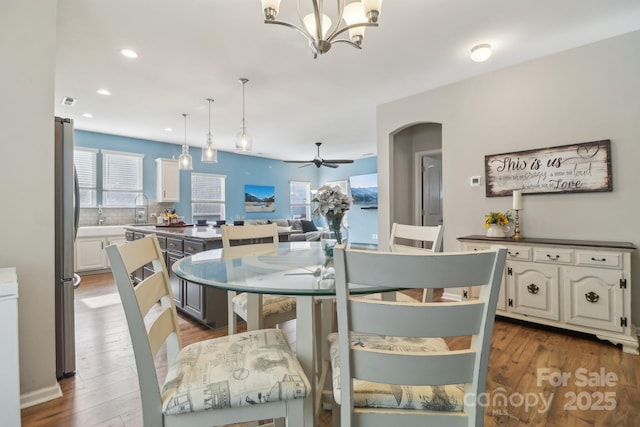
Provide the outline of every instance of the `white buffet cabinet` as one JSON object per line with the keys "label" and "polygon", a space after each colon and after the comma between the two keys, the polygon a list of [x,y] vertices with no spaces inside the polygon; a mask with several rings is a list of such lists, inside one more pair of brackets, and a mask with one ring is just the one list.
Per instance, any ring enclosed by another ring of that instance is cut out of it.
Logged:
{"label": "white buffet cabinet", "polygon": [[75,272],[81,272],[98,271],[110,268],[108,258],[104,249],[111,244],[121,244],[126,242],[124,225],[118,226],[102,226],[80,227],[76,236],[75,249]]}
{"label": "white buffet cabinet", "polygon": [[[624,353],[639,354],[638,336],[631,320],[631,283],[630,256],[635,247],[632,243],[531,238],[516,240],[508,238],[492,238],[476,235],[458,238],[464,250],[482,250],[494,245],[506,246],[508,250],[507,257],[497,309],[498,315],[540,324],[596,335],[599,339],[608,340],[616,344],[621,344]],[[477,296],[472,288],[463,290],[463,298],[473,298]]]}

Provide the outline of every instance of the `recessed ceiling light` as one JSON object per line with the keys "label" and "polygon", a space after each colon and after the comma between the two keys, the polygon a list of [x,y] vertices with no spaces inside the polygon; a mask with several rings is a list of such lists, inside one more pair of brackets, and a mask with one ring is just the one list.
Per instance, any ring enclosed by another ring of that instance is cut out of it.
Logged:
{"label": "recessed ceiling light", "polygon": [[173,130],[174,129],[168,127],[163,130],[167,132],[172,132]]}
{"label": "recessed ceiling light", "polygon": [[96,93],[107,96],[111,95],[111,92],[109,90],[105,89],[100,89],[96,91],[98,92]]}
{"label": "recessed ceiling light", "polygon": [[93,118],[94,116],[90,113],[83,113],[82,116],[86,118]]}
{"label": "recessed ceiling light", "polygon": [[490,44],[485,43],[483,44],[479,44],[473,47],[471,50],[470,58],[475,62],[481,62],[485,61],[490,57],[492,52]]}
{"label": "recessed ceiling light", "polygon": [[128,58],[134,59],[138,57],[138,54],[134,51],[130,49],[123,49],[120,51],[122,55]]}

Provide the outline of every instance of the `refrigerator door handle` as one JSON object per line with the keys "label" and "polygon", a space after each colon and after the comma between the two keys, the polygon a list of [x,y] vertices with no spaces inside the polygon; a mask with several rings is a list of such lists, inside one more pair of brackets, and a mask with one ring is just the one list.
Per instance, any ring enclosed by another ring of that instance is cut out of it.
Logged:
{"label": "refrigerator door handle", "polygon": [[79,182],[77,172],[74,164],[74,224],[74,233],[73,237],[74,242],[77,235],[79,225],[80,205],[80,193]]}
{"label": "refrigerator door handle", "polygon": [[76,289],[80,286],[81,282],[81,277],[76,273],[74,273],[73,280],[73,288]]}

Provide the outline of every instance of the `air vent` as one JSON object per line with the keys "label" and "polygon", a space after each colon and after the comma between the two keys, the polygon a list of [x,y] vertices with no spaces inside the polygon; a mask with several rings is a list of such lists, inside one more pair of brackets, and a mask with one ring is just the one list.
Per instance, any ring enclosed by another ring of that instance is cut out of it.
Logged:
{"label": "air vent", "polygon": [[76,104],[76,99],[70,97],[66,97],[66,96],[62,98],[61,104],[67,106],[74,106],[75,102]]}

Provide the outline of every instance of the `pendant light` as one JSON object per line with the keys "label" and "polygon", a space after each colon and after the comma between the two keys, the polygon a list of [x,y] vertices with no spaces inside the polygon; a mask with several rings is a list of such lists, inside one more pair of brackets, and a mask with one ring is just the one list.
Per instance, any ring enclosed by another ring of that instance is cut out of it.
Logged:
{"label": "pendant light", "polygon": [[246,128],[245,113],[245,85],[249,80],[246,78],[239,78],[239,82],[242,83],[242,115],[241,130],[237,133],[235,146],[236,152],[246,153],[250,153],[252,150],[252,141],[251,137],[248,133]]}
{"label": "pendant light", "polygon": [[211,98],[207,98],[209,105],[209,130],[207,136],[206,142],[202,148],[202,153],[201,162],[206,163],[217,163],[217,151],[213,144],[213,140],[211,130],[211,104],[214,100]]}
{"label": "pendant light", "polygon": [[185,124],[184,130],[185,134],[184,144],[182,147],[182,152],[179,158],[179,169],[184,170],[192,170],[192,157],[188,151],[189,149],[187,144],[186,131],[186,123],[188,114],[182,114],[184,118]]}

